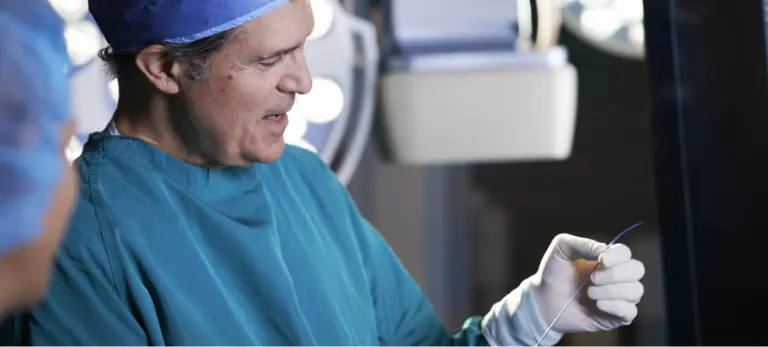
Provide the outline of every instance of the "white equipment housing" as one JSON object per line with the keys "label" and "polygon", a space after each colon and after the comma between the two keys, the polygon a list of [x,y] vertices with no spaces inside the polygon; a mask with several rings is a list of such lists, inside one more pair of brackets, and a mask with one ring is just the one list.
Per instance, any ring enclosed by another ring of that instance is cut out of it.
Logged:
{"label": "white equipment housing", "polygon": [[[499,32],[500,28],[529,22],[519,18],[513,0],[480,0],[471,3],[458,2],[449,6],[437,3],[446,0],[420,0],[418,5],[408,0],[393,0],[391,13],[398,13],[398,6],[414,11],[439,7],[449,12],[467,11],[461,15],[438,12],[434,15],[450,19],[448,23],[441,23],[433,18],[430,22],[405,21],[401,18],[389,18],[390,29],[400,53],[390,58],[390,69],[381,75],[380,114],[384,129],[386,149],[391,160],[404,164],[448,164],[516,161],[563,160],[570,156],[575,131],[577,94],[577,72],[568,62],[566,49],[557,46],[532,48],[516,35],[530,30],[508,30]],[[482,27],[473,29],[474,37],[448,38],[439,25],[456,27],[477,25],[482,22]],[[423,48],[429,32],[435,32],[435,39],[428,48]],[[494,6],[498,11],[475,11],[471,9]],[[418,37],[408,36],[409,28],[419,33]],[[465,24],[461,18],[469,18]]]}

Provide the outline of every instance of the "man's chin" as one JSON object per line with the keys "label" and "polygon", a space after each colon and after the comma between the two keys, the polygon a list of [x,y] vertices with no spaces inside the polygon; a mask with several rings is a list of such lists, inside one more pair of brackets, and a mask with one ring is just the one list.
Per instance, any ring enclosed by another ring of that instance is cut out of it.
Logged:
{"label": "man's chin", "polygon": [[285,150],[285,143],[281,138],[280,140],[261,147],[256,149],[249,153],[249,155],[245,158],[251,163],[262,163],[266,164],[275,162],[280,159],[283,154]]}

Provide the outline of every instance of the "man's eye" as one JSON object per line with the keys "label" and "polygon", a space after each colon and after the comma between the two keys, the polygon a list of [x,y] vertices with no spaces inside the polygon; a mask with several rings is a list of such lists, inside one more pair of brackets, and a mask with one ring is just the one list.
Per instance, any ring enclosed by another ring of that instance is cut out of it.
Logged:
{"label": "man's eye", "polygon": [[274,66],[283,60],[284,56],[284,55],[280,54],[282,55],[276,56],[276,57],[261,61],[260,64],[266,67],[272,67]]}

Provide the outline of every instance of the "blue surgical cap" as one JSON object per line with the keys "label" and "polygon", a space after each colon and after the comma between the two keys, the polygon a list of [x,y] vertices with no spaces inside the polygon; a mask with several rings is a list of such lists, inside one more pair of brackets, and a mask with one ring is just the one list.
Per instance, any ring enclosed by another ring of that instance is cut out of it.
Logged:
{"label": "blue surgical cap", "polygon": [[69,112],[68,78],[66,72],[69,60],[63,34],[64,22],[53,10],[47,0],[0,0],[0,32],[3,36],[0,48],[0,255],[18,245],[32,241],[39,236],[43,228],[44,216],[52,201],[55,189],[63,175],[60,130],[67,120]]}
{"label": "blue surgical cap", "polygon": [[92,15],[114,53],[136,53],[150,44],[161,43],[188,43],[211,36],[236,27],[266,14],[285,4],[289,0],[89,0],[89,7]]}

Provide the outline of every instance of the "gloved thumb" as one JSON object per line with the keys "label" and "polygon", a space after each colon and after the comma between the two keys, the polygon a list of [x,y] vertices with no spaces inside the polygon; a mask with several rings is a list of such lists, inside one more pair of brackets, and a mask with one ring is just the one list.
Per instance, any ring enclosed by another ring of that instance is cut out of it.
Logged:
{"label": "gloved thumb", "polygon": [[568,234],[559,234],[553,241],[555,250],[555,254],[563,260],[571,261],[577,259],[594,260],[598,260],[599,255],[607,249],[607,244],[593,240]]}

